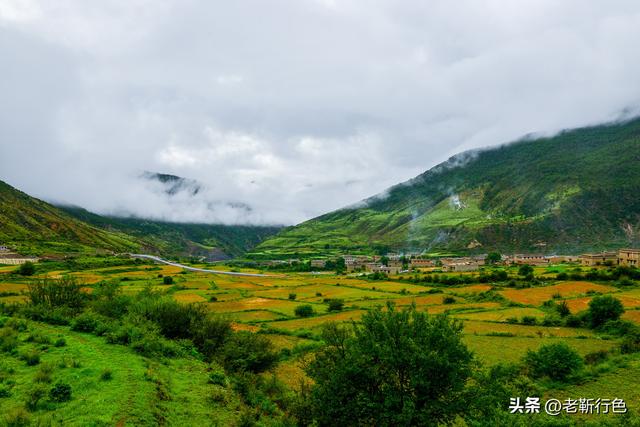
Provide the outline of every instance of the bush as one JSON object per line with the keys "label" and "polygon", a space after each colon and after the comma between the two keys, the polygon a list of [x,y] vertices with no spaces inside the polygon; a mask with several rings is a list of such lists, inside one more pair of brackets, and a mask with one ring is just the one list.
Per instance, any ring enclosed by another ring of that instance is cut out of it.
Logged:
{"label": "bush", "polygon": [[445,296],[442,301],[443,304],[454,304],[456,301],[454,297],[450,296]]}
{"label": "bush", "polygon": [[573,315],[568,315],[565,320],[565,325],[568,327],[573,327],[575,328],[583,326],[584,322],[582,317],[581,316]]}
{"label": "bush", "polygon": [[560,316],[565,317],[571,314],[570,308],[569,307],[566,301],[561,301],[556,307],[557,311]]}
{"label": "bush", "polygon": [[32,276],[36,271],[35,263],[28,261],[19,266],[17,270],[17,273],[23,276]]}
{"label": "bush", "polygon": [[19,344],[17,332],[13,329],[8,327],[0,328],[0,351],[7,353],[14,353],[17,349]]}
{"label": "bush", "polygon": [[16,407],[11,409],[6,412],[3,418],[4,424],[8,427],[27,427],[31,424],[29,414],[25,409],[20,407]]}
{"label": "bush", "polygon": [[310,305],[300,305],[295,308],[294,312],[296,316],[301,317],[309,317],[313,315],[314,314],[314,310],[312,306]]}
{"label": "bush", "polygon": [[34,366],[39,364],[40,362],[40,354],[37,350],[33,349],[23,353],[20,357],[21,359],[26,362],[27,366]]}
{"label": "bush", "polygon": [[111,370],[107,368],[102,371],[100,375],[100,379],[103,381],[109,381],[113,378],[113,374]]}
{"label": "bush", "polygon": [[11,396],[11,392],[9,387],[5,386],[0,386],[0,399],[5,398],[7,398]]}
{"label": "bush", "polygon": [[59,338],[54,342],[54,346],[57,347],[62,347],[66,346],[66,342],[65,338]]}
{"label": "bush", "polygon": [[568,275],[566,272],[560,272],[556,277],[557,280],[567,280],[569,276]]}
{"label": "bush", "polygon": [[28,295],[31,305],[51,307],[68,307],[76,309],[81,308],[88,296],[81,290],[82,286],[78,283],[74,277],[67,276],[56,280],[47,279],[28,284]]}
{"label": "bush", "polygon": [[174,281],[172,276],[164,276],[163,279],[163,284],[167,285],[171,285],[175,282]]}
{"label": "bush", "polygon": [[597,296],[592,299],[589,304],[589,308],[588,312],[590,321],[593,328],[599,327],[609,320],[618,320],[625,310],[620,300],[610,295],[606,295],[602,296]]}
{"label": "bush", "polygon": [[605,350],[597,350],[599,351],[592,352],[585,355],[584,360],[586,364],[592,365],[600,363],[604,361],[608,358],[609,353]]}
{"label": "bush", "polygon": [[298,297],[297,296],[295,293],[291,293],[288,295],[288,299],[290,300],[294,300]]}
{"label": "bush", "polygon": [[532,275],[534,271],[533,267],[527,264],[523,264],[525,265],[521,265],[518,270],[518,273],[520,276],[527,277]]}
{"label": "bush", "polygon": [[52,375],[54,368],[54,366],[48,363],[41,365],[39,369],[36,373],[34,377],[34,381],[41,383],[50,383],[52,380]]}
{"label": "bush", "polygon": [[521,323],[525,325],[535,325],[537,324],[537,320],[536,317],[532,316],[523,316],[521,320]]}
{"label": "bush", "polygon": [[340,311],[343,309],[344,305],[344,301],[340,299],[331,299],[328,303],[328,311]]}
{"label": "bush", "polygon": [[223,387],[227,387],[229,385],[229,381],[223,369],[219,365],[214,363],[211,367],[211,370],[209,374],[209,383],[212,384],[218,385]]}
{"label": "bush", "polygon": [[47,392],[46,388],[43,386],[37,385],[39,386],[32,387],[27,391],[25,404],[27,408],[31,411],[36,410],[39,402],[46,396]]}
{"label": "bush", "polygon": [[87,310],[82,313],[75,318],[71,322],[71,329],[75,331],[93,333],[97,329],[100,324],[106,320],[103,316],[93,312],[94,311]]}
{"label": "bush", "polygon": [[57,382],[49,391],[49,397],[52,401],[57,402],[65,402],[71,400],[72,394],[72,389],[70,385],[62,382]]}
{"label": "bush", "polygon": [[553,380],[564,381],[570,376],[578,372],[582,367],[583,361],[579,354],[565,343],[553,343],[544,345],[536,352],[529,350],[524,358],[524,364],[534,378],[546,376]]}
{"label": "bush", "polygon": [[222,361],[224,366],[229,370],[235,372],[251,372],[258,373],[269,369],[277,363],[278,353],[274,350],[273,345],[267,337],[246,331],[241,331],[232,335],[230,339],[226,342],[222,351]]}

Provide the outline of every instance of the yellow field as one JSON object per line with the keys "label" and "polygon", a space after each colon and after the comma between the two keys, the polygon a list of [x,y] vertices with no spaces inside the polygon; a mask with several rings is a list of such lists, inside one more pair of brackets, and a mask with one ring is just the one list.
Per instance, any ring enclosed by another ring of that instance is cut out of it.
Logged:
{"label": "yellow field", "polygon": [[595,284],[588,282],[565,282],[560,284],[550,286],[520,289],[505,289],[498,292],[508,299],[523,304],[539,305],[548,300],[553,298],[556,294],[564,298],[586,294],[589,291],[604,293],[608,293],[618,291],[614,287]]}
{"label": "yellow field", "polygon": [[545,313],[539,309],[523,307],[525,308],[510,308],[490,311],[466,312],[453,314],[452,317],[470,320],[480,320],[487,321],[504,322],[511,318],[516,318],[519,320],[524,316],[532,316],[538,318],[544,317]]}

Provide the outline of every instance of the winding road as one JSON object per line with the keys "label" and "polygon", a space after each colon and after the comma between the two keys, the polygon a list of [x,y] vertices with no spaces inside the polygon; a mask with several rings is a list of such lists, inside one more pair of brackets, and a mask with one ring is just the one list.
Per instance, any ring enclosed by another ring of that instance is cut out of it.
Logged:
{"label": "winding road", "polygon": [[191,271],[208,273],[226,275],[238,276],[259,277],[276,277],[271,275],[254,273],[247,273],[213,270],[205,269],[187,266],[177,263],[169,261],[153,255],[139,254],[128,254],[133,258],[137,258],[146,259],[165,264],[182,268]]}

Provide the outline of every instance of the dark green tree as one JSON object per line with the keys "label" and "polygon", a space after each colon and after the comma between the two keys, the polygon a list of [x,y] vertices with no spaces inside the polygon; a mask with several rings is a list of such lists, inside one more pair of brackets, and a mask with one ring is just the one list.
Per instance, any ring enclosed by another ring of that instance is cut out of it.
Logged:
{"label": "dark green tree", "polygon": [[592,299],[589,304],[589,316],[592,327],[597,327],[602,325],[606,322],[612,320],[618,320],[625,310],[620,300],[610,295],[605,295],[601,296],[597,296]]}
{"label": "dark green tree", "polygon": [[472,355],[461,341],[462,323],[444,316],[431,316],[416,311],[415,306],[399,311],[390,303],[386,310],[376,309],[364,314],[361,323],[349,326],[327,325],[323,330],[323,338],[326,344],[318,353],[306,370],[314,382],[310,394],[315,419],[321,425],[433,425],[450,422],[467,409],[464,397],[465,384],[471,373]]}
{"label": "dark green tree", "polygon": [[519,267],[518,272],[519,275],[524,277],[532,275],[534,271],[533,267],[527,264],[524,264]]}
{"label": "dark green tree", "polygon": [[17,270],[18,274],[22,275],[23,276],[31,276],[35,273],[36,269],[35,264],[29,261],[27,261],[19,266]]}
{"label": "dark green tree", "polygon": [[488,264],[495,264],[501,261],[502,257],[500,253],[496,252],[490,252],[486,257],[485,262]]}
{"label": "dark green tree", "polygon": [[295,315],[299,317],[309,317],[313,315],[314,313],[313,307],[311,305],[305,304],[306,305],[301,305],[296,307],[294,310]]}
{"label": "dark green tree", "polygon": [[583,365],[583,361],[580,355],[573,349],[565,343],[553,343],[544,345],[536,352],[529,350],[524,358],[524,364],[533,377],[540,377],[547,376],[553,380],[562,381],[566,380],[569,376],[575,373],[581,369]]}

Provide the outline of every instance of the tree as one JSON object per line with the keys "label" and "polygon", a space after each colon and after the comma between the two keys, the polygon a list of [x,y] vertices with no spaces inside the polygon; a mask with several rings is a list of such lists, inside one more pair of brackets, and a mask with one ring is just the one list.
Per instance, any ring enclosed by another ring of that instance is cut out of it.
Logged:
{"label": "tree", "polygon": [[310,305],[306,304],[304,305],[300,305],[295,308],[294,312],[296,316],[301,317],[309,317],[313,315],[314,313],[313,307]]}
{"label": "tree", "polygon": [[603,296],[597,296],[592,299],[589,304],[589,317],[591,322],[591,326],[595,328],[602,325],[606,322],[612,320],[618,320],[625,310],[620,300],[610,295],[605,295]]}
{"label": "tree", "polygon": [[269,369],[274,366],[278,359],[278,353],[275,351],[272,343],[266,336],[246,331],[239,331],[231,336],[231,338],[226,342],[222,351],[222,360],[225,367],[233,372],[249,372],[258,373]]}
{"label": "tree", "polygon": [[344,305],[344,301],[341,299],[330,299],[328,303],[328,311],[340,311],[343,309]]}
{"label": "tree", "polygon": [[36,269],[35,264],[29,261],[26,262],[22,264],[21,264],[17,270],[18,274],[22,275],[23,276],[31,276],[35,273]]}
{"label": "tree", "polygon": [[500,253],[496,252],[490,252],[486,257],[485,262],[488,264],[494,264],[500,262],[502,259],[502,257]]}
{"label": "tree", "polygon": [[345,326],[330,323],[323,328],[325,345],[306,369],[307,373],[314,382],[310,392],[314,416],[319,425],[433,425],[450,422],[467,409],[464,394],[465,384],[471,373],[472,355],[461,340],[462,323],[444,316],[432,316],[418,312],[414,306],[401,311],[396,310],[394,304],[388,304],[386,310],[378,308],[365,314],[360,324]]}
{"label": "tree", "polygon": [[534,271],[533,267],[527,264],[524,264],[519,267],[518,274],[523,277],[532,275]]}
{"label": "tree", "polygon": [[174,281],[172,277],[170,276],[164,276],[163,280],[163,284],[168,285],[170,285],[174,283]]}
{"label": "tree", "polygon": [[579,354],[565,343],[553,343],[544,345],[536,352],[529,350],[525,356],[524,361],[527,368],[531,373],[533,377],[540,377],[547,376],[553,380],[564,381],[571,375],[577,372],[583,365],[583,361]]}

